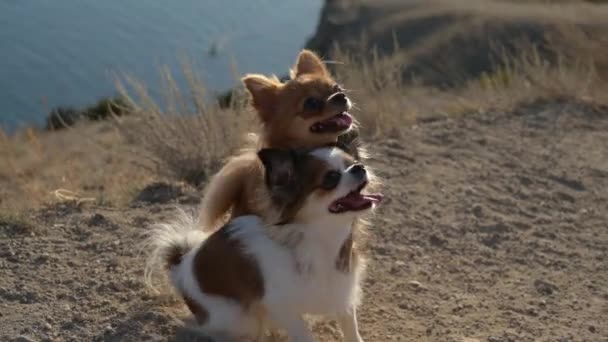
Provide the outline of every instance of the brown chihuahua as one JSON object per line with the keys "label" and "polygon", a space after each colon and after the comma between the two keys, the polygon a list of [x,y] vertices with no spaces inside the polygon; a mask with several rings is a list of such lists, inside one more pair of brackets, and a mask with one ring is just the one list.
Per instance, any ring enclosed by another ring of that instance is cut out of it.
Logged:
{"label": "brown chihuahua", "polygon": [[[251,97],[251,102],[260,120],[262,128],[258,148],[313,148],[340,143],[338,137],[347,135],[353,126],[353,117],[347,112],[351,107],[351,102],[342,89],[331,76],[321,59],[311,51],[303,50],[299,55],[296,63],[291,72],[291,79],[283,83],[277,78],[254,74],[245,75],[242,80]],[[226,213],[231,209],[231,217],[249,214],[259,215],[269,224],[277,223],[281,220],[279,212],[273,209],[265,183],[263,167],[259,161],[255,150],[249,150],[231,158],[223,168],[212,178],[203,198],[199,218],[199,223],[205,231],[212,231],[221,225]]]}

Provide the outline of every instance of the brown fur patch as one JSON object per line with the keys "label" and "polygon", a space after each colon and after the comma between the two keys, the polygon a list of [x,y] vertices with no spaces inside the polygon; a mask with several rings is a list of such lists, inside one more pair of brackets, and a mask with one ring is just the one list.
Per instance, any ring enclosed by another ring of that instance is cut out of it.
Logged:
{"label": "brown fur patch", "polygon": [[237,174],[240,179],[234,181],[240,184],[239,192],[234,194],[232,201],[233,206],[231,216],[232,218],[243,215],[254,214],[270,221],[274,215],[274,211],[271,206],[268,196],[260,196],[260,192],[267,194],[264,184],[264,168],[257,156],[254,152],[248,152],[243,158],[226,166],[234,167],[235,179]]}
{"label": "brown fur patch", "polygon": [[330,170],[330,166],[325,161],[309,156],[301,161],[301,165],[298,165],[296,170],[298,173],[297,177],[299,181],[299,189],[295,189],[292,195],[292,200],[288,206],[284,207],[281,212],[280,221],[283,222],[292,222],[298,212],[304,204],[306,199],[314,192],[325,191],[319,188],[324,175]]}
{"label": "brown fur patch", "polygon": [[274,215],[264,184],[264,169],[255,152],[250,150],[230,159],[224,166],[212,179],[206,190],[201,206],[201,220],[200,224],[205,231],[213,231],[224,224],[222,220],[227,212],[231,210],[231,217],[249,214],[254,214],[271,221]]}
{"label": "brown fur patch", "polygon": [[240,303],[246,310],[264,295],[264,282],[257,262],[244,252],[244,245],[238,240],[231,237],[229,226],[225,226],[209,237],[194,258],[193,266],[197,281],[201,289],[204,293],[233,299]]}

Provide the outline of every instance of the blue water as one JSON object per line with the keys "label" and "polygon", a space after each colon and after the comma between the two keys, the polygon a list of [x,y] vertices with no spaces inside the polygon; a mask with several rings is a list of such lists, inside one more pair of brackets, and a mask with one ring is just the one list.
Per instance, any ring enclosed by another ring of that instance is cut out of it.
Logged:
{"label": "blue water", "polygon": [[[0,127],[10,130],[25,124],[41,124],[50,109],[59,105],[79,106],[92,103],[100,97],[115,94],[115,75],[127,73],[142,80],[157,94],[160,87],[159,67],[167,64],[174,73],[180,73],[180,62],[186,57],[191,58],[210,88],[224,91],[236,83],[230,66],[233,61],[240,72],[285,73],[308,37],[314,33],[323,0],[0,0]],[[209,53],[215,48],[217,54]]]}

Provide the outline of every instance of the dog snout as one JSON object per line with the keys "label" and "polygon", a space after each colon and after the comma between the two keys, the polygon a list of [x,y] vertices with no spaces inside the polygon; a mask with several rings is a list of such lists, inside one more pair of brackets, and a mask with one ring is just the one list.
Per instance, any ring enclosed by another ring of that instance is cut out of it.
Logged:
{"label": "dog snout", "polygon": [[345,106],[347,103],[347,99],[346,94],[342,92],[339,92],[334,94],[327,100],[332,103],[336,105]]}
{"label": "dog snout", "polygon": [[356,164],[351,167],[350,171],[353,175],[354,176],[359,179],[364,179],[367,175],[367,173],[365,167],[361,164]]}

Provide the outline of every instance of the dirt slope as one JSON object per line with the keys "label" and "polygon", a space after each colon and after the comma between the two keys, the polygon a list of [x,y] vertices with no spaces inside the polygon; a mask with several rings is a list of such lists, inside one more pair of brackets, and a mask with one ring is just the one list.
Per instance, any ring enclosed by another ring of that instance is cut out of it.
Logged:
{"label": "dirt slope", "polygon": [[[458,119],[423,123],[407,131],[404,138],[379,140],[373,144],[374,164],[386,181],[387,201],[377,215],[372,231],[369,274],[364,284],[366,296],[360,312],[360,325],[366,341],[606,341],[608,337],[608,175],[608,110],[567,103],[533,104],[508,114],[485,113]],[[125,209],[78,207],[66,204],[31,213],[32,226],[22,226],[17,222],[0,224],[0,341],[154,341],[173,340],[181,313],[179,303],[147,292],[142,282],[143,258],[136,247],[148,224],[171,217],[171,204],[139,204]],[[314,324],[320,341],[337,341],[339,336],[335,324]],[[175,201],[190,205],[193,199],[183,195]],[[184,332],[177,329],[181,340],[187,340]]]}

